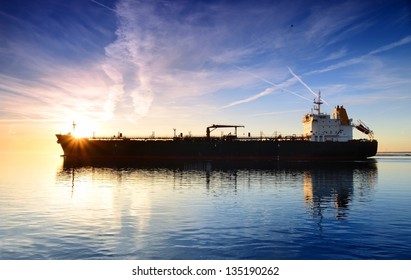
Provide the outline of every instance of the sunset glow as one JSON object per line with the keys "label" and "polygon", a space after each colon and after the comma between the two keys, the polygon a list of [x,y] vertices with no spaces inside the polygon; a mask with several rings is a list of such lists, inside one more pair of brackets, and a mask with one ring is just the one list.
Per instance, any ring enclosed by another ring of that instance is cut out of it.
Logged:
{"label": "sunset glow", "polygon": [[[6,2],[0,8],[1,35],[0,61],[0,127],[5,133],[1,144],[5,147],[23,146],[34,149],[41,143],[48,145],[55,143],[54,134],[71,132],[73,120],[76,124],[75,135],[84,137],[113,135],[120,131],[128,135],[172,135],[175,127],[178,133],[203,135],[207,126],[214,123],[234,123],[246,126],[239,134],[302,134],[301,116],[312,108],[313,93],[321,92],[325,102],[324,111],[332,114],[333,107],[339,105],[346,107],[350,118],[363,120],[374,132],[381,151],[400,151],[411,150],[411,129],[409,123],[411,116],[411,59],[411,7],[407,0],[381,1],[294,1],[170,1],[108,0],[94,1],[35,1],[19,0]],[[14,143],[28,137],[33,140],[30,145]],[[366,137],[359,133],[355,137]]]}
{"label": "sunset glow", "polygon": [[78,138],[83,137],[94,137],[97,126],[95,122],[85,119],[78,119],[77,121],[73,121],[72,127],[73,125],[72,135]]}

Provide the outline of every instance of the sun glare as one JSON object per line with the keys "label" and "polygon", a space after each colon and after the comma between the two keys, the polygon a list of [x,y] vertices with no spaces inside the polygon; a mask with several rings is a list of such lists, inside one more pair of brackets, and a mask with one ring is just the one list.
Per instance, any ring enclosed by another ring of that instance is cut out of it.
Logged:
{"label": "sun glare", "polygon": [[95,134],[96,128],[95,123],[85,119],[80,119],[76,121],[73,121],[73,126],[72,135],[76,137],[77,138],[87,137],[91,137]]}

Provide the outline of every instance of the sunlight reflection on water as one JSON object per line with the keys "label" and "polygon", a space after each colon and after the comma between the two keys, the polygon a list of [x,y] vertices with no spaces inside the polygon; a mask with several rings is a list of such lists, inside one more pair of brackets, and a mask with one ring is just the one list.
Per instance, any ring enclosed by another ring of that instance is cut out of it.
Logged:
{"label": "sunlight reflection on water", "polygon": [[[0,227],[1,240],[0,259],[392,259],[409,258],[411,245],[410,207],[407,202],[411,197],[409,188],[405,187],[410,178],[408,171],[411,161],[395,161],[382,158],[365,162],[325,163],[302,162],[297,164],[277,163],[259,168],[221,168],[209,163],[192,163],[170,168],[138,167],[74,167],[63,165],[62,159],[41,157],[35,161],[19,160],[3,164],[8,173],[2,177],[0,186],[2,223]],[[388,180],[394,172],[397,180]]]}

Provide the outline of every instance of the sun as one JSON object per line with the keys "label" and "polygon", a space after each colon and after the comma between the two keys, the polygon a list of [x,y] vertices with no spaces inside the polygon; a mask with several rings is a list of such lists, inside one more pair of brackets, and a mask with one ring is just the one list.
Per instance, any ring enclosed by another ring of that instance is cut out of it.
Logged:
{"label": "sun", "polygon": [[72,134],[72,135],[76,137],[77,138],[89,137],[93,137],[95,133],[96,129],[96,127],[95,123],[89,120],[85,119],[79,119],[75,121],[73,121],[72,127],[73,125]]}

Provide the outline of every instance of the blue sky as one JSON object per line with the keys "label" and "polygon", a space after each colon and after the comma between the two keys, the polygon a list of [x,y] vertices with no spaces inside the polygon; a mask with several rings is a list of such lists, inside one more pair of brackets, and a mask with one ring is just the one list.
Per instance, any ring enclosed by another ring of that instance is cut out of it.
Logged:
{"label": "blue sky", "polygon": [[206,126],[215,123],[245,125],[244,133],[271,135],[275,133],[298,134],[302,133],[301,116],[310,110],[315,96],[303,83],[315,92],[321,91],[324,100],[323,111],[331,113],[335,105],[344,105],[353,120],[360,118],[371,127],[380,143],[380,150],[411,150],[411,109],[411,5],[409,1],[154,1],[120,0],[116,1],[96,0],[55,1],[49,0],[27,1],[15,0],[0,4],[0,125],[10,141],[27,133],[39,133],[52,136],[54,132],[68,131],[73,120],[90,134],[109,135],[122,131],[125,135],[172,135],[174,127],[181,133],[204,134]]}

